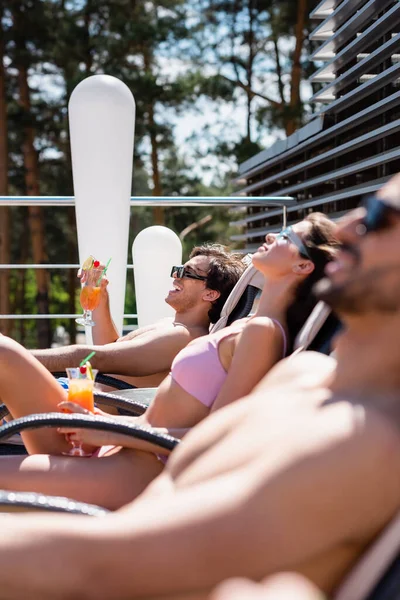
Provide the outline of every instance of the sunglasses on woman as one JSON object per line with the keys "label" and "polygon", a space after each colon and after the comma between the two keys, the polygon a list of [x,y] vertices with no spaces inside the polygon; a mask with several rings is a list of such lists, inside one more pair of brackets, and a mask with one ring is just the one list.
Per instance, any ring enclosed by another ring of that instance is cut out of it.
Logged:
{"label": "sunglasses on woman", "polygon": [[372,194],[363,199],[361,205],[366,209],[366,213],[362,221],[363,231],[360,233],[365,235],[366,233],[380,230],[387,226],[389,215],[392,213],[400,214],[400,209],[394,207],[377,198],[376,194]]}
{"label": "sunglasses on woman", "polygon": [[205,281],[207,280],[207,276],[202,276],[197,274],[192,271],[188,271],[186,267],[182,265],[180,266],[174,266],[172,267],[170,277],[174,277],[175,273],[177,278],[187,278],[200,280]]}
{"label": "sunglasses on woman", "polygon": [[300,237],[294,232],[291,226],[288,227],[282,230],[276,237],[276,239],[282,238],[287,240],[294,244],[298,249],[301,256],[310,260],[312,259],[305,245],[302,241]]}

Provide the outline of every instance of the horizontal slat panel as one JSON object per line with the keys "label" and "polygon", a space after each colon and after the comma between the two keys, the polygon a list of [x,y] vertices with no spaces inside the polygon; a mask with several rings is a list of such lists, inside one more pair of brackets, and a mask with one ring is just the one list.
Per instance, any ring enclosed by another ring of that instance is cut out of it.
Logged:
{"label": "horizontal slat panel", "polygon": [[[256,169],[267,160],[276,156],[281,153],[285,152],[295,145],[289,145],[294,136],[290,136],[285,140],[280,140],[276,142],[269,148],[262,151],[253,157],[240,164],[239,169],[239,173],[246,174],[252,169]],[[314,118],[313,120],[296,132],[296,146],[297,144],[313,137],[323,129],[323,116]]]}
{"label": "horizontal slat panel", "polygon": [[[339,191],[333,192],[327,195],[321,196],[308,201],[299,203],[296,207],[292,207],[287,209],[288,214],[307,209],[317,209],[325,204],[332,202],[336,202],[343,200],[360,197],[378,190],[390,177],[384,177]],[[255,215],[251,215],[245,219],[230,222],[232,226],[244,226],[250,223],[256,222],[262,219],[266,219],[281,215],[281,211],[273,209]]]}
{"label": "horizontal slat panel", "polygon": [[333,180],[363,171],[382,164],[385,164],[400,158],[400,147],[381,153],[368,159],[356,162],[314,178],[301,183],[302,184],[291,185],[276,192],[278,193],[295,195],[298,192]]}
{"label": "horizontal slat panel", "polygon": [[346,86],[353,82],[358,80],[364,73],[374,73],[374,69],[382,63],[400,48],[400,33],[381,45],[373,52],[366,56],[351,68],[346,71],[332,82],[325,86],[311,98],[311,102],[317,102],[321,96],[324,96],[328,92],[332,94],[336,94]]}
{"label": "horizontal slat panel", "polygon": [[358,126],[364,122],[373,118],[378,115],[399,105],[400,101],[400,90],[393,94],[350,117],[306,140],[302,143],[279,156],[274,157],[266,163],[259,164],[254,168],[241,174],[241,178],[250,178],[265,170],[267,163],[268,167],[273,166],[280,162],[310,149],[317,144],[322,142],[332,136],[337,136],[352,128]]}
{"label": "horizontal slat panel", "polygon": [[334,101],[329,107],[325,108],[320,112],[325,112],[336,113],[345,109],[385,86],[386,85],[396,80],[400,74],[400,64],[396,64],[377,75],[374,79],[372,79],[360,85],[350,92]]}
{"label": "horizontal slat panel", "polygon": [[370,0],[345,23],[323,44],[311,55],[310,60],[328,60],[336,53],[336,49],[346,44],[356,35],[361,32],[369,20],[373,19],[380,12],[386,7],[394,1],[392,0]]}
{"label": "horizontal slat panel", "polygon": [[343,48],[334,58],[330,60],[328,64],[323,66],[310,76],[310,81],[318,81],[318,77],[328,76],[338,71],[360,54],[363,50],[371,44],[371,39],[378,39],[386,34],[400,23],[400,3],[396,3],[392,8],[379,19],[371,24],[365,31],[350,43]]}
{"label": "horizontal slat panel", "polygon": [[351,140],[317,156],[307,161],[302,162],[288,169],[282,171],[272,176],[266,178],[248,186],[241,190],[241,193],[250,193],[273,182],[293,175],[311,167],[314,167],[324,162],[343,155],[349,152],[383,138],[400,130],[400,118],[383,126]]}
{"label": "horizontal slat panel", "polygon": [[332,12],[327,17],[320,25],[313,30],[309,37],[312,40],[318,40],[327,39],[327,36],[331,36],[333,32],[337,30],[355,12],[364,1],[365,0],[343,0],[337,8]]}
{"label": "horizontal slat panel", "polygon": [[322,0],[317,6],[310,14],[310,19],[325,19],[327,15],[331,14],[340,3],[343,0]]}

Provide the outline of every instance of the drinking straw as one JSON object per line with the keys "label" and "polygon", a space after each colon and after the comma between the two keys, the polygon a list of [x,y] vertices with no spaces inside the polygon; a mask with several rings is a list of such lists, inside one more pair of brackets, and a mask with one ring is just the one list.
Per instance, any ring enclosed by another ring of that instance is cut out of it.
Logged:
{"label": "drinking straw", "polygon": [[94,356],[96,352],[94,351],[92,351],[87,357],[83,359],[79,365],[79,367],[81,367],[85,366],[86,362],[87,362]]}
{"label": "drinking straw", "polygon": [[112,259],[112,257],[111,256],[107,263],[104,269],[97,282],[97,287],[98,287],[102,279],[106,273],[109,265]]}

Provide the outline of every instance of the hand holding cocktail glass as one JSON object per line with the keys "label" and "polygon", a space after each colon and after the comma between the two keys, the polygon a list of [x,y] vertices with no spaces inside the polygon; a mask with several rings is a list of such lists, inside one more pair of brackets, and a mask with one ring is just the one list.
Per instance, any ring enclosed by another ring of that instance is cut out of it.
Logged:
{"label": "hand holding cocktail glass", "polygon": [[[93,393],[94,383],[97,371],[93,369],[88,361],[95,353],[93,351],[87,358],[83,360],[79,367],[66,369],[68,377],[68,401],[81,407],[86,412],[94,413],[94,398]],[[78,456],[83,457],[91,456],[91,453],[85,452],[80,442],[71,439],[72,447],[70,451],[62,453],[68,456]],[[62,406],[63,412],[72,412],[63,406]]]}
{"label": "hand holding cocktail glass", "polygon": [[84,326],[94,326],[95,324],[92,318],[92,311],[96,309],[99,305],[101,296],[102,281],[106,273],[111,260],[110,258],[105,267],[101,265],[99,261],[91,256],[83,262],[81,273],[81,281],[82,287],[80,295],[80,302],[84,312],[83,317],[79,317],[76,322]]}

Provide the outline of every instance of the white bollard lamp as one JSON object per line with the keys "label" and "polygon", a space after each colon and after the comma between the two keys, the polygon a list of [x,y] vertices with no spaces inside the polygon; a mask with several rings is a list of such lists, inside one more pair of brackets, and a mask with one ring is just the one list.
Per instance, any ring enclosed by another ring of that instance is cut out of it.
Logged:
{"label": "white bollard lamp", "polygon": [[135,102],[132,94],[127,86],[117,78],[106,75],[94,75],[84,80],[74,89],[69,102],[69,117],[73,175],[80,265],[90,254],[105,264],[112,258],[108,271],[110,304],[112,317],[117,328],[121,333],[123,321],[127,264],[134,139],[135,111]]}
{"label": "white bollard lamp", "polygon": [[134,275],[138,320],[139,327],[151,324],[160,319],[174,316],[174,310],[164,301],[172,285],[172,279],[170,275],[172,266],[182,264],[182,245],[178,236],[171,229],[161,226],[151,226],[141,231],[136,237],[133,243],[132,248]]}

